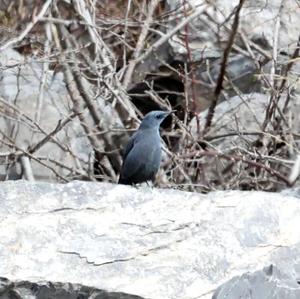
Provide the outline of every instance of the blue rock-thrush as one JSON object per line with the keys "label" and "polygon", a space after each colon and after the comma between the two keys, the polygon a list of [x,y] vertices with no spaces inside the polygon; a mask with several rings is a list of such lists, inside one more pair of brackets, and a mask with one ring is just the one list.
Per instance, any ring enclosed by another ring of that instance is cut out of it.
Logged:
{"label": "blue rock-thrush", "polygon": [[159,133],[159,127],[163,120],[172,112],[160,111],[152,111],[145,116],[141,123],[137,132],[130,138],[125,150],[123,158],[123,164],[121,170],[119,181],[118,184],[123,184],[130,185],[145,182],[150,180],[154,180],[156,173],[158,172],[161,161],[161,141]]}

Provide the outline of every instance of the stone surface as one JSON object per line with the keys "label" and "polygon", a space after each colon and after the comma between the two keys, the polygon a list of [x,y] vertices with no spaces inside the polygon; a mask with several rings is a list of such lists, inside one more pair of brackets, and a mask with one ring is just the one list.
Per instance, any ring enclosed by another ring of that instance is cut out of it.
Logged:
{"label": "stone surface", "polygon": [[295,282],[300,276],[300,192],[296,190],[279,193],[249,192],[230,191],[226,192],[214,192],[204,195],[172,190],[153,189],[146,187],[135,188],[120,185],[80,182],[74,182],[64,185],[44,183],[30,183],[23,181],[1,183],[0,194],[0,276],[13,281],[28,281],[32,282],[47,281],[85,285],[110,292],[122,292],[147,298],[200,298],[209,299],[218,287],[233,277],[259,270],[271,264],[275,264],[281,273],[287,273]]}
{"label": "stone surface", "polygon": [[108,292],[90,287],[83,286],[74,284],[66,283],[44,282],[34,283],[27,281],[12,282],[7,279],[0,277],[0,298],[3,299],[30,298],[31,299],[142,299],[142,297],[127,294],[119,292]]}
{"label": "stone surface", "polygon": [[[0,53],[0,65],[2,69],[0,80],[0,96],[3,102],[0,103],[1,113],[0,118],[1,130],[13,140],[17,146],[26,150],[29,146],[33,146],[54,130],[60,121],[65,120],[71,113],[70,109],[71,105],[68,99],[68,93],[64,83],[62,73],[57,73],[54,77],[54,71],[48,70],[45,74],[45,83],[43,88],[40,86],[43,79],[43,64],[35,61],[28,60],[13,49],[8,49]],[[50,140],[35,153],[37,157],[54,159],[63,163],[68,167],[75,167],[78,162],[75,158],[87,161],[92,150],[88,145],[87,139],[84,135],[79,122],[76,119],[54,136],[56,143]],[[38,179],[48,180],[55,179],[56,175],[52,171],[33,160],[31,162],[34,175]],[[8,173],[6,163],[1,162],[0,175],[4,175]],[[11,148],[0,143],[0,152],[12,151]],[[58,174],[65,175],[69,174],[69,170],[57,167]],[[72,151],[73,156],[58,146],[58,144],[68,148]],[[9,105],[13,105],[19,112],[9,109],[5,102]],[[35,123],[36,123],[44,130],[45,134],[41,133]],[[11,179],[17,175],[9,173],[8,177]],[[55,164],[49,163],[50,167],[55,167]],[[20,171],[17,172],[20,177]]]}
{"label": "stone surface", "polygon": [[296,299],[300,298],[300,285],[290,273],[283,273],[275,266],[271,265],[251,274],[249,273],[243,274],[242,276],[233,278],[222,286],[218,288],[212,298],[213,299],[235,299],[239,298],[264,299],[273,298],[280,299],[285,298],[292,299]]}
{"label": "stone surface", "polygon": [[[300,28],[299,9],[298,3],[292,0],[283,1],[279,0],[268,1],[263,0],[257,1],[246,1],[241,11],[239,31],[244,33],[247,39],[255,42],[265,50],[271,50],[274,42],[275,25],[278,17],[280,24],[278,32],[278,49],[282,50],[288,53],[292,53],[297,42]],[[207,58],[219,57],[228,39],[228,33],[233,20],[232,13],[239,2],[238,0],[232,1],[216,0],[206,11],[206,13],[201,15],[193,21],[189,27],[190,41],[189,47],[192,49],[196,60]],[[176,34],[172,39],[171,44],[175,53],[181,54],[186,53],[185,43]],[[188,3],[194,8],[199,7],[201,10],[201,5],[208,2],[201,0],[189,0]],[[171,9],[177,9],[182,5],[180,0],[167,0]],[[243,47],[245,46],[241,41],[237,40],[238,44]]]}
{"label": "stone surface", "polygon": [[[219,135],[237,132],[259,132],[263,123],[265,116],[265,111],[269,100],[269,96],[265,94],[255,93],[239,96],[235,96],[217,105],[215,111],[213,119],[214,124],[210,132],[211,135]],[[208,112],[208,109],[199,115],[200,122],[203,126],[205,124]],[[240,145],[240,136],[230,136],[229,141],[232,145],[237,138]],[[191,124],[192,128],[196,128],[195,119]],[[247,138],[252,139],[257,138],[257,136],[247,136]]]}
{"label": "stone surface", "polygon": [[[261,86],[265,83],[256,74],[269,74],[271,70],[271,62],[273,54],[274,42],[277,49],[276,59],[277,63],[277,71],[287,65],[289,58],[294,52],[298,41],[300,28],[299,5],[296,1],[290,0],[283,1],[279,0],[269,1],[262,0],[258,1],[245,1],[241,11],[238,30],[231,53],[228,58],[226,75],[236,88],[232,88],[231,83],[225,81],[223,85],[224,91],[229,97],[237,94],[237,88],[241,94],[253,92],[267,92]],[[191,103],[190,108],[197,112],[205,110],[210,104],[214,96],[215,84],[217,80],[224,50],[228,43],[234,17],[234,11],[239,2],[238,0],[232,1],[220,0],[212,1],[209,5],[203,0],[186,0],[184,6],[180,0],[167,0],[170,11],[178,11],[179,18],[170,17],[170,30],[182,20],[180,13],[185,9],[192,8],[202,10],[204,5],[208,5],[204,13],[200,14],[178,33],[172,36],[169,42],[173,59],[183,61],[190,60],[186,57],[191,57],[193,62],[198,63],[193,72],[198,81],[192,84],[193,88],[188,89],[189,98],[195,98],[195,102]],[[223,101],[225,97],[221,96],[218,101]],[[188,52],[186,45],[188,35]],[[292,87],[294,79],[289,82]],[[248,49],[251,49],[251,56],[249,53]],[[277,34],[276,27],[279,23]]]}
{"label": "stone surface", "polygon": [[[66,124],[34,153],[34,157],[43,162],[43,164],[31,159],[32,172],[36,180],[57,181],[59,175],[70,180],[89,177],[94,174],[91,166],[94,154],[94,149],[83,127],[88,128],[91,133],[94,129],[95,125],[87,109],[82,108],[81,112],[84,116],[85,122],[83,126],[78,117],[74,118],[73,103],[70,99],[68,91],[65,85],[63,73],[58,71],[54,72],[36,58],[26,58],[13,49],[8,49],[0,53],[0,66],[2,70],[0,74],[0,123],[1,131],[9,137],[9,142],[24,150],[35,147],[38,143],[56,129],[58,125],[69,119],[70,121]],[[100,126],[103,130],[107,130],[106,136],[114,150],[120,148],[126,138],[126,134],[110,131],[111,128],[119,128],[124,126],[119,119],[117,111],[99,94],[95,101],[95,108],[100,118]],[[0,158],[0,180],[7,179],[14,179],[22,177],[20,167],[7,170],[8,161]],[[12,147],[0,142],[0,153],[12,152]],[[109,151],[103,139],[99,138],[99,150]],[[93,86],[83,78],[83,84],[87,85],[87,90],[93,92]],[[8,142],[7,137],[3,140]],[[118,164],[117,158],[115,163]]]}
{"label": "stone surface", "polygon": [[[249,144],[249,141],[253,141],[257,139],[257,135],[254,134],[261,132],[261,128],[265,119],[266,111],[270,99],[270,95],[259,93],[251,93],[249,94],[237,95],[217,105],[215,111],[213,119],[213,125],[210,131],[210,136],[224,135],[228,139],[224,142],[225,137],[216,141],[214,145],[221,143],[222,149],[228,150],[232,147],[241,146]],[[290,98],[289,111],[288,115],[290,120],[290,125],[293,131],[297,131],[300,125],[298,114],[300,113],[300,105],[297,97],[292,95]],[[200,123],[204,126],[207,117],[208,109],[199,114]],[[190,124],[193,134],[196,134],[196,120],[193,120]],[[281,109],[285,103],[285,93],[278,105]],[[244,132],[249,133],[253,133],[253,135],[245,135],[243,139],[241,137]],[[232,133],[237,133],[234,135],[229,135]]]}

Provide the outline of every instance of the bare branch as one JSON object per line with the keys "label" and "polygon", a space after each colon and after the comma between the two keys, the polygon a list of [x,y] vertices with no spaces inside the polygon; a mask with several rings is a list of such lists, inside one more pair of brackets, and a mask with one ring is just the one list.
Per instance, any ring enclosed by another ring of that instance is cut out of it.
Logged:
{"label": "bare branch", "polygon": [[125,75],[123,84],[125,89],[127,88],[129,84],[135,67],[137,63],[137,59],[140,55],[145,43],[145,39],[146,39],[153,16],[155,10],[157,6],[161,0],[152,0],[149,5],[149,6],[146,19],[143,26],[138,40],[136,46],[135,50],[129,63],[127,71]]}
{"label": "bare branch", "polygon": [[13,39],[11,39],[7,42],[4,45],[0,46],[0,51],[2,51],[9,47],[10,47],[19,42],[23,40],[25,36],[29,33],[37,22],[44,16],[47,11],[47,10],[52,2],[52,0],[47,0],[42,7],[38,15],[33,17],[33,21],[28,24],[27,25],[23,32],[20,33],[19,36]]}
{"label": "bare branch", "polygon": [[201,152],[191,152],[185,155],[181,155],[176,157],[176,159],[184,159],[192,157],[194,160],[195,158],[203,156],[216,157],[232,161],[245,163],[253,167],[265,170],[273,176],[277,177],[279,180],[284,182],[287,186],[291,186],[291,184],[290,180],[279,172],[272,168],[261,163],[254,161],[246,159],[244,156],[232,155],[228,155],[214,151],[203,151]]}
{"label": "bare branch", "polygon": [[209,108],[208,112],[204,129],[204,135],[208,132],[211,126],[214,113],[217,103],[223,87],[223,83],[225,75],[227,65],[227,61],[232,48],[237,31],[239,23],[239,15],[245,0],[240,0],[238,5],[236,9],[234,20],[228,42],[223,54],[223,58],[222,59],[220,72],[217,80],[217,84],[214,93],[214,97],[211,105]]}
{"label": "bare branch", "polygon": [[143,54],[136,58],[135,63],[136,65],[146,59],[152,52],[156,51],[167,41],[187,24],[202,13],[208,8],[208,5],[204,5],[201,7],[199,7],[186,18],[182,21],[166,34],[164,35],[159,39],[143,53]]}

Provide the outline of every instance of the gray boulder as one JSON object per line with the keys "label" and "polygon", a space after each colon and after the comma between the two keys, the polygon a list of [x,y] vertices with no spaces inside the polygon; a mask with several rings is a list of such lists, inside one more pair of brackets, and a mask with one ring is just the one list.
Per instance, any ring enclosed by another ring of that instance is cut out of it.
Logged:
{"label": "gray boulder", "polygon": [[[286,273],[296,282],[300,275],[300,236],[299,232],[300,218],[300,194],[298,190],[287,191],[283,193],[247,192],[234,191],[222,192],[214,192],[204,195],[174,190],[153,189],[146,187],[135,188],[127,186],[99,183],[73,182],[65,185],[44,183],[31,183],[24,181],[9,181],[1,184],[0,193],[0,276],[8,279],[13,283],[25,281],[42,285],[46,282],[55,282],[77,284],[109,292],[120,292],[147,298],[211,298],[217,287],[234,277],[244,273],[257,271],[271,264],[275,265],[281,273]],[[283,297],[280,299],[288,299],[294,297]],[[268,283],[262,288],[269,288]],[[296,295],[299,289],[294,289]]]}
{"label": "gray boulder", "polygon": [[[274,0],[272,1],[257,1],[245,2],[240,15],[239,32],[243,32],[247,40],[254,42],[265,50],[271,50],[273,45],[277,17],[279,18],[280,24],[278,32],[278,49],[282,50],[288,53],[292,53],[297,42],[300,28],[298,5],[295,1],[291,0],[284,1],[283,5],[281,0]],[[204,58],[210,58],[219,57],[223,51],[227,41],[233,20],[232,13],[239,1],[216,0],[206,9],[204,14],[200,14],[192,23],[189,27],[189,46],[193,53],[195,60],[200,60]],[[173,51],[179,55],[186,54],[186,50],[184,40],[184,36],[176,35],[171,40]],[[183,6],[180,0],[168,0],[169,8],[176,10]],[[199,0],[188,1],[192,7],[200,9],[205,1]],[[238,37],[237,44],[244,48],[243,42]],[[184,27],[181,32],[184,33],[185,29]]]}
{"label": "gray boulder", "polygon": [[94,288],[80,285],[76,284],[65,283],[45,282],[34,283],[29,281],[12,282],[5,278],[0,277],[0,299],[19,299],[23,298],[38,299],[142,299],[142,297],[132,295],[119,292],[108,292]]}
{"label": "gray boulder", "polygon": [[[54,75],[53,71],[48,69],[43,76],[43,64],[27,59],[11,48],[0,53],[0,66],[3,70],[0,79],[0,95],[1,99],[0,108],[6,113],[0,114],[0,119],[1,131],[9,137],[17,147],[27,150],[31,146],[35,145],[53,131],[61,121],[65,120],[71,114],[69,96],[61,73]],[[68,167],[75,168],[78,164],[79,159],[87,162],[92,151],[81,127],[80,122],[75,119],[59,132],[36,152],[35,156],[42,160],[59,161],[67,167],[63,168],[55,166],[55,163],[47,162],[49,169],[36,161],[31,159],[31,165],[33,173],[36,179],[51,180],[56,180],[56,174],[52,171],[49,168],[55,168],[60,175],[67,176],[69,173]],[[20,169],[16,169],[17,175],[7,170],[7,163],[1,161],[0,170],[0,176],[5,177],[6,174],[10,180],[11,179],[20,177]],[[11,148],[2,143],[0,143],[0,152],[12,152]],[[67,146],[70,152],[66,153]],[[44,80],[43,87],[40,83]],[[7,143],[7,138],[2,137]],[[15,110],[10,108],[10,104]],[[39,128],[45,132],[43,134]]]}
{"label": "gray boulder", "polygon": [[271,265],[253,273],[246,273],[239,277],[234,278],[220,287],[218,289],[213,296],[212,299],[235,299],[239,298],[260,299],[281,299],[285,298],[292,299],[296,299],[300,298],[300,285],[290,273],[283,273],[275,266]]}
{"label": "gray boulder", "polygon": [[[271,68],[272,52],[275,44],[276,50],[277,72],[284,67],[290,60],[288,55],[292,55],[296,48],[300,29],[299,8],[297,3],[292,0],[282,1],[276,0],[272,1],[245,1],[240,14],[239,24],[232,51],[228,58],[226,75],[236,88],[232,88],[232,84],[225,80],[223,87],[227,98],[237,94],[237,89],[243,94],[254,92],[265,92],[262,87],[264,83],[259,74],[270,74]],[[205,11],[191,21],[188,26],[183,28],[169,39],[171,57],[176,60],[187,61],[189,56],[195,65],[193,73],[199,82],[193,83],[192,87],[188,89],[188,98],[195,98],[196,103],[191,103],[190,108],[197,112],[202,111],[208,107],[214,97],[215,84],[219,75],[224,50],[227,46],[234,18],[234,14],[238,1],[230,1],[218,0],[211,2],[196,0],[187,1],[186,5],[182,5],[182,1],[176,0],[167,0],[170,11],[178,11],[178,18],[170,17],[171,29],[182,20],[181,12],[184,16],[183,10],[191,8]],[[226,97],[220,95],[219,100],[223,101]],[[290,79],[289,84],[293,85],[294,79]],[[186,45],[188,38],[188,51]]]}

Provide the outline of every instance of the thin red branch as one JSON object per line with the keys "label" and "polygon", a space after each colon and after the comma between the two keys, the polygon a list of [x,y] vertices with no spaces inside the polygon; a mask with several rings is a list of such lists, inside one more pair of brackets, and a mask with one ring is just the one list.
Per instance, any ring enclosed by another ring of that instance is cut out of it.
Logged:
{"label": "thin red branch", "polygon": [[216,106],[220,95],[223,88],[223,83],[226,71],[227,64],[228,58],[232,48],[237,31],[239,23],[239,18],[240,12],[245,1],[246,0],[240,0],[240,1],[236,9],[234,20],[228,42],[223,54],[223,58],[222,59],[220,72],[217,80],[217,84],[214,93],[214,95],[211,106],[210,105],[204,129],[204,135],[208,132],[211,126]]}
{"label": "thin red branch", "polygon": [[214,151],[194,151],[187,154],[184,154],[176,157],[176,159],[180,160],[188,158],[193,158],[195,159],[203,156],[214,157],[224,159],[230,161],[241,162],[249,165],[255,168],[262,169],[274,176],[281,181],[283,181],[288,187],[292,186],[292,184],[287,177],[283,175],[279,172],[272,168],[261,163],[251,160],[246,159],[244,156],[233,155],[229,155],[221,153]]}

